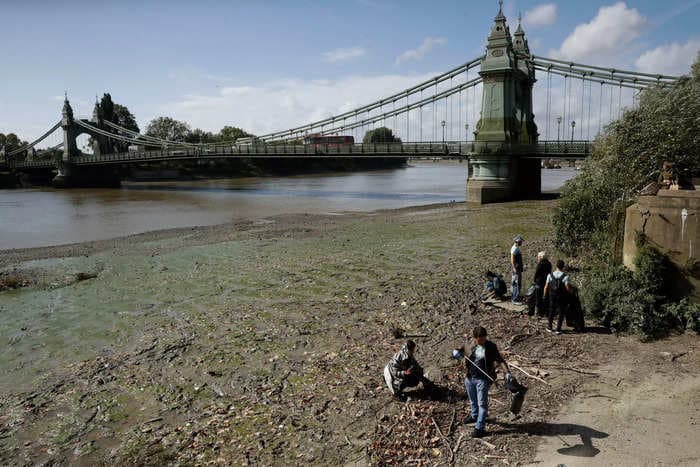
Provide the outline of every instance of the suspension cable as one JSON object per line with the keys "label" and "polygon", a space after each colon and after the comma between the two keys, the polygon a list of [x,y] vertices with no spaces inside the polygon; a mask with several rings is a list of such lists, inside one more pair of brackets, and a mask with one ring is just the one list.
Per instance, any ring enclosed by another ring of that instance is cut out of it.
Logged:
{"label": "suspension cable", "polygon": [[[416,85],[412,87],[398,92],[390,96],[358,108],[330,117],[294,128],[291,130],[298,131],[312,130],[319,127],[322,124],[333,124],[336,119],[364,112],[366,110],[374,110],[384,103],[387,103],[401,97],[407,93],[414,94],[435,84],[440,83],[460,74],[466,69],[478,66],[483,58],[483,55],[477,58],[455,68]],[[281,138],[287,134],[290,130],[285,130],[261,135],[257,137],[263,140],[267,140]]]}
{"label": "suspension cable", "polygon": [[31,148],[45,139],[61,126],[61,120],[52,127],[46,132],[38,138],[30,143],[29,143],[6,154],[6,157],[13,156]]}

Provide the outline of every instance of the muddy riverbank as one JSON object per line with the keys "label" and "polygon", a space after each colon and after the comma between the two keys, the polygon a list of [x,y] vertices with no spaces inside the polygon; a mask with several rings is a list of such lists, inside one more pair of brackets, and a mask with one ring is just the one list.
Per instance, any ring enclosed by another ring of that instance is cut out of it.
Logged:
{"label": "muddy riverbank", "polygon": [[[475,207],[457,203],[342,215],[281,215],[208,227],[180,228],[81,244],[0,252],[0,269],[34,280],[22,288],[0,292],[0,386],[0,463],[161,464],[171,462],[190,464],[339,464],[419,460],[459,464],[533,461],[541,436],[554,436],[550,425],[561,405],[592,377],[589,371],[611,360],[619,349],[638,349],[638,341],[600,333],[548,335],[541,321],[481,305],[478,298],[486,268],[507,272],[507,251],[514,233],[523,234],[528,279],[537,250],[551,250],[551,210],[556,201],[534,201]],[[507,396],[494,391],[488,444],[468,438],[468,427],[461,424],[467,405],[461,385],[462,372],[449,357],[450,349],[461,345],[462,335],[477,323],[485,326],[510,360],[545,382],[515,373],[531,388],[522,418],[513,422],[507,412]],[[401,343],[390,332],[394,326],[418,335],[418,357],[444,391],[433,401],[417,393],[408,405],[392,401],[380,377],[383,365]],[[668,365],[697,365],[683,357]]]}

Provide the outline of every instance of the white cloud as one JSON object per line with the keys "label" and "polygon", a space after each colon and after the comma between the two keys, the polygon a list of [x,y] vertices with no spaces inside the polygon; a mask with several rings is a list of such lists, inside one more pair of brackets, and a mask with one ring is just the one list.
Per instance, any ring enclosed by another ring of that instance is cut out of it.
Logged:
{"label": "white cloud", "polygon": [[441,37],[434,38],[432,37],[427,37],[418,48],[405,51],[397,57],[396,62],[398,64],[406,61],[417,60],[421,59],[434,48],[446,44],[447,40]]}
{"label": "white cloud", "polygon": [[553,3],[539,5],[525,13],[523,20],[526,26],[533,27],[548,26],[553,24],[556,20],[557,16],[557,6]]}
{"label": "white cloud", "polygon": [[669,75],[677,75],[688,74],[691,66],[697,57],[700,50],[700,39],[692,39],[683,44],[675,42],[670,44],[664,45],[648,51],[643,54],[636,60],[635,65],[639,71],[647,73],[657,73]]}
{"label": "white cloud", "polygon": [[589,22],[578,25],[575,29],[564,41],[559,49],[551,52],[555,57],[567,60],[578,60],[595,59],[596,63],[627,52],[626,47],[640,35],[642,31],[648,24],[647,20],[634,8],[628,8],[624,2],[619,2],[611,6],[600,7],[596,17]]}
{"label": "white cloud", "polygon": [[323,53],[324,60],[331,63],[343,62],[364,56],[366,55],[366,49],[359,47],[353,47],[351,48],[340,48],[329,51]]}
{"label": "white cloud", "polygon": [[290,79],[246,86],[222,87],[214,94],[195,94],[189,95],[179,102],[173,102],[155,110],[156,114],[169,115],[176,119],[189,122],[192,127],[198,127],[210,131],[218,131],[225,125],[235,125],[257,134],[261,134],[293,127],[324,118],[358,107],[407,88],[433,77],[434,73],[419,75],[352,76],[338,80],[310,80]]}

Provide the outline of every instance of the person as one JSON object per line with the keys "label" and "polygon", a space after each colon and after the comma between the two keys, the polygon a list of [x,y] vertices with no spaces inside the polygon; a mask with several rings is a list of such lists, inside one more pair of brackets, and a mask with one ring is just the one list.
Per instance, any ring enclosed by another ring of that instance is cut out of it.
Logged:
{"label": "person", "polygon": [[561,259],[556,262],[556,270],[548,274],[543,294],[544,299],[549,298],[549,311],[547,332],[553,332],[552,328],[554,316],[558,317],[557,327],[555,332],[557,335],[561,334],[562,324],[567,311],[568,299],[572,289],[569,278],[564,272],[565,263]]}
{"label": "person", "polygon": [[430,389],[435,385],[423,375],[423,369],[418,363],[414,356],[416,349],[416,343],[412,340],[408,340],[396,354],[391,359],[384,369],[384,378],[387,385],[391,392],[397,399],[404,400],[407,398],[403,391],[409,387],[414,387],[422,382],[425,389]]}
{"label": "person", "polygon": [[512,303],[516,304],[520,304],[520,290],[522,281],[523,263],[522,253],[520,247],[522,244],[523,240],[520,235],[516,235],[514,239],[513,238],[514,243],[510,251],[511,275],[512,299]]}
{"label": "person", "polygon": [[487,271],[486,273],[487,283],[486,281],[484,292],[481,297],[482,301],[487,301],[493,298],[500,300],[502,300],[507,291],[506,284],[501,275],[495,273],[491,271]]}
{"label": "person", "polygon": [[551,263],[547,258],[546,251],[540,251],[537,255],[537,264],[533,280],[535,287],[535,304],[538,316],[542,317],[547,316],[547,306],[546,302],[543,298],[544,289],[548,275],[552,272],[552,267]]}
{"label": "person", "polygon": [[[471,348],[469,355],[465,361],[467,368],[467,375],[464,382],[466,391],[470,401],[470,414],[463,423],[475,423],[474,430],[471,436],[479,438],[486,435],[485,426],[485,421],[488,415],[488,391],[492,382],[496,381],[496,364],[503,371],[505,380],[509,382],[512,378],[507,364],[494,343],[487,339],[487,332],[484,327],[478,326],[473,329],[472,335],[474,344]],[[453,355],[458,357],[464,354],[465,347],[453,350]]]}

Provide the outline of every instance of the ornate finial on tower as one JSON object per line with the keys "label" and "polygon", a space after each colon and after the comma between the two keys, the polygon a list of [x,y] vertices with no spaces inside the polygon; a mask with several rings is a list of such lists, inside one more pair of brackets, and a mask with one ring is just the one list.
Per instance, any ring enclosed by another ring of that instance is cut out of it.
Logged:
{"label": "ornate finial on tower", "polygon": [[497,15],[495,19],[498,20],[504,20],[505,18],[502,8],[503,6],[503,0],[499,0],[499,10]]}
{"label": "ornate finial on tower", "polygon": [[518,20],[518,26],[514,34],[514,50],[517,52],[523,53],[526,55],[530,55],[530,51],[527,39],[525,37],[525,33],[522,26],[522,17],[523,16],[519,15]]}
{"label": "ornate finial on tower", "polygon": [[64,103],[62,111],[63,120],[64,124],[67,124],[73,121],[73,110],[71,106],[70,105],[67,95],[67,91],[64,91]]}

